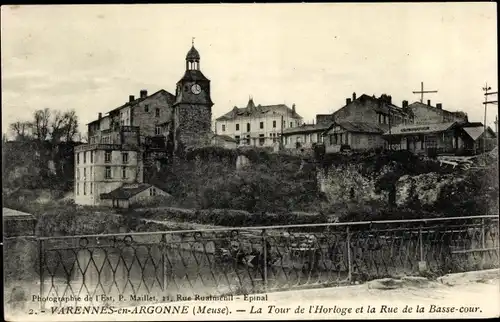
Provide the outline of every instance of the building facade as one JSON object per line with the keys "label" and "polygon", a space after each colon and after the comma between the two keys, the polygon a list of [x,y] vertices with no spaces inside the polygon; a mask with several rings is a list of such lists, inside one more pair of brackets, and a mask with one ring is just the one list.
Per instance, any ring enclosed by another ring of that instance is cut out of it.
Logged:
{"label": "building facade", "polygon": [[370,96],[364,94],[358,97],[353,93],[351,98],[346,98],[346,103],[343,107],[331,114],[321,115],[316,116],[318,124],[324,124],[330,127],[324,132],[325,140],[324,138],[325,150],[327,153],[340,151],[342,148],[357,149],[366,149],[384,147],[386,143],[382,136],[385,131],[390,131],[391,128],[403,124],[410,124],[414,122],[413,117],[408,109],[408,105],[407,101],[403,101],[402,108],[393,104],[391,95],[382,94],[380,97]]}
{"label": "building facade", "polygon": [[233,138],[237,141],[238,146],[260,146],[269,147],[279,144],[282,131],[303,125],[303,119],[296,111],[294,104],[291,108],[284,104],[272,105],[256,105],[251,97],[246,107],[242,108],[234,107],[231,111],[216,119],[215,126],[216,134],[223,135],[227,135]]}
{"label": "building facade", "polygon": [[288,149],[301,148],[312,148],[314,144],[323,143],[323,132],[330,126],[326,124],[304,124],[297,127],[288,128],[283,131],[283,142],[284,148]]}
{"label": "building facade", "polygon": [[176,85],[176,96],[163,89],[149,95],[147,90],[141,90],[138,98],[131,94],[125,103],[103,115],[99,112],[97,120],[88,124],[88,143],[75,147],[75,183],[74,187],[75,203],[85,205],[102,205],[101,196],[109,193],[126,184],[144,183],[144,168],[156,163],[153,158],[173,154],[173,151],[210,143],[211,133],[211,110],[213,103],[210,96],[210,80],[204,76],[200,69],[200,55],[193,45],[186,56],[185,73]]}

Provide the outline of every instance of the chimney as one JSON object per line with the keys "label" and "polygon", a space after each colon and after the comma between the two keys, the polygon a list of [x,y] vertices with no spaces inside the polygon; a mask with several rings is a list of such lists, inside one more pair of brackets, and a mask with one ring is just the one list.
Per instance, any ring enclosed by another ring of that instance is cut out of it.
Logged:
{"label": "chimney", "polygon": [[351,102],[351,98],[347,98],[346,101],[346,105],[350,104]]}
{"label": "chimney", "polygon": [[354,92],[353,91],[352,98],[353,101],[356,100],[356,93]]}
{"label": "chimney", "polygon": [[431,106],[431,100],[427,100],[427,105],[430,106]]}
{"label": "chimney", "polygon": [[436,106],[436,108],[441,109],[442,109],[442,103],[437,103]]}
{"label": "chimney", "polygon": [[407,100],[403,100],[402,102],[402,106],[403,108],[407,108],[408,106],[408,101]]}
{"label": "chimney", "polygon": [[292,111],[295,112],[296,112],[296,105],[294,104],[292,104]]}
{"label": "chimney", "polygon": [[140,98],[144,98],[147,97],[147,90],[141,90],[140,93]]}
{"label": "chimney", "polygon": [[392,96],[389,95],[388,98],[388,103],[391,104],[392,104]]}
{"label": "chimney", "polygon": [[102,114],[100,111],[98,114],[98,119],[100,120],[102,118]]}
{"label": "chimney", "polygon": [[135,97],[134,99],[134,95],[129,95],[129,102],[130,102],[134,101]]}

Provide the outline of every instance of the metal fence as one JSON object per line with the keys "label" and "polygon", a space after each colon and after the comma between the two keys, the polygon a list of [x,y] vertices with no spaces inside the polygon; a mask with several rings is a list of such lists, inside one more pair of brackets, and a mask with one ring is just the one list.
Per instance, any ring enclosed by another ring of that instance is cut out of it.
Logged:
{"label": "metal fence", "polygon": [[[499,267],[498,216],[465,217],[396,221],[388,221],[232,228],[63,237],[39,238],[40,302],[43,308],[47,300],[52,305],[77,305],[82,301],[95,304],[109,303],[113,298],[128,306],[144,301],[157,302],[181,300],[198,296],[223,296],[338,285],[391,276],[427,274],[435,276],[453,272]],[[67,302],[52,302],[53,297],[65,297]]]}

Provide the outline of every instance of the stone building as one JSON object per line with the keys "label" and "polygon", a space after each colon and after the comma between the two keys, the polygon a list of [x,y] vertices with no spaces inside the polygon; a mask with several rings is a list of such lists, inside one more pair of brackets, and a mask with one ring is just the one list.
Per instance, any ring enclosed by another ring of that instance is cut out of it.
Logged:
{"label": "stone building", "polygon": [[452,112],[444,109],[441,103],[438,103],[434,106],[431,105],[431,101],[429,99],[426,104],[419,102],[415,102],[407,106],[410,113],[414,116],[414,124],[448,123],[453,122],[468,122],[468,117],[466,113],[459,111]]}
{"label": "stone building", "polygon": [[88,123],[89,143],[75,147],[75,184],[74,189],[76,204],[101,205],[101,196],[116,190],[125,184],[143,183],[145,169],[157,163],[155,159],[171,156],[174,151],[202,145],[210,144],[211,134],[211,109],[213,105],[210,94],[210,80],[204,76],[200,69],[200,55],[193,45],[186,55],[185,75],[176,83],[176,94],[174,95],[163,89],[149,95],[147,90],[141,90],[138,98],[130,94],[127,102],[103,115],[99,112],[97,120]]}
{"label": "stone building", "polygon": [[[364,94],[358,97],[353,93],[352,98],[347,98],[344,106],[330,115],[317,115],[317,124],[328,124],[328,129],[322,134],[329,137],[324,140],[326,152],[334,152],[339,151],[342,145],[349,146],[354,146],[358,149],[383,147],[386,143],[382,138],[383,133],[393,127],[402,124],[408,124],[413,122],[413,117],[407,108],[402,108],[394,104],[390,95],[383,94],[379,97],[371,96]],[[407,106],[407,101],[403,101],[403,106]]]}
{"label": "stone building", "polygon": [[215,126],[216,133],[220,135],[227,135],[235,139],[239,145],[264,146],[270,147],[279,143],[281,134],[285,129],[294,128],[303,125],[303,118],[296,112],[295,103],[291,108],[284,104],[270,105],[255,105],[253,98],[250,98],[246,107],[240,108],[236,107],[222,116],[216,119]]}

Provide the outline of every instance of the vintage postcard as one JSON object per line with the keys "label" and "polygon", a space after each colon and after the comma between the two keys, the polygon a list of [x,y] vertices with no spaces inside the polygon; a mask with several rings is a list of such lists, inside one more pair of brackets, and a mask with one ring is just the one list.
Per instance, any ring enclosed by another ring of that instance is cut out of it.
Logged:
{"label": "vintage postcard", "polygon": [[221,320],[478,318],[500,316],[498,140],[497,3],[326,3],[322,4],[239,4],[51,5],[1,6],[2,161],[4,318],[9,321],[86,321]]}

